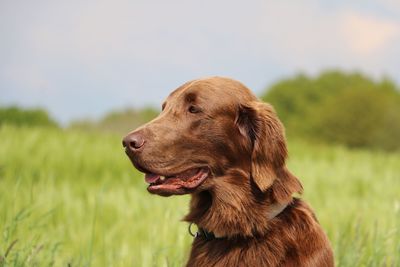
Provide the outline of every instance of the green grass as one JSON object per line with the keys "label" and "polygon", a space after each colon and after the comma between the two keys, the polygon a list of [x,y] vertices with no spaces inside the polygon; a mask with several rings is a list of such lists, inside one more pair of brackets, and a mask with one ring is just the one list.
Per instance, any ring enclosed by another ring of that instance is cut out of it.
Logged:
{"label": "green grass", "polygon": [[[57,130],[52,129],[0,127],[0,266],[183,266],[190,248],[191,238],[187,232],[187,224],[179,221],[187,211],[189,196],[164,198],[148,194],[142,176],[134,170],[123,151],[120,136]],[[290,153],[289,168],[302,180],[305,190],[304,197],[312,206],[332,242],[338,266],[400,266],[400,155],[363,151],[350,151],[342,147],[310,146],[301,142],[292,142],[289,147]]]}

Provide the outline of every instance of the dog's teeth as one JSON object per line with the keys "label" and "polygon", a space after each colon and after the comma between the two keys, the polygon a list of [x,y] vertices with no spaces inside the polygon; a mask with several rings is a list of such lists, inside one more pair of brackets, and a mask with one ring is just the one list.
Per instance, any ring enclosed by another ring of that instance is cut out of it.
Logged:
{"label": "dog's teeth", "polygon": [[160,176],[160,180],[163,181],[165,180],[165,176]]}

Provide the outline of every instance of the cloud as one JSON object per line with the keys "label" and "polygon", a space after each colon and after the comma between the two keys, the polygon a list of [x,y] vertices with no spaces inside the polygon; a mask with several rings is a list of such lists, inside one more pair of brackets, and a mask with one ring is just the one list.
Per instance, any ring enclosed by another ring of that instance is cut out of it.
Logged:
{"label": "cloud", "polygon": [[[263,15],[258,14],[254,17],[259,21],[253,25],[259,25],[252,34],[257,44],[252,47],[253,53],[259,55],[269,54],[270,60],[288,72],[303,71],[315,73],[325,68],[340,68],[348,70],[359,70],[378,77],[385,74],[400,80],[400,63],[390,63],[395,58],[400,58],[399,50],[400,44],[400,17],[389,16],[384,12],[375,12],[370,3],[366,3],[367,8],[358,8],[349,2],[333,8],[324,6],[321,2],[313,1],[281,2],[270,2],[260,11]],[[399,13],[400,8],[391,10]],[[396,64],[399,69],[393,68]],[[381,6],[386,9],[387,5]]]}
{"label": "cloud", "polygon": [[400,35],[400,23],[386,19],[378,18],[368,15],[364,15],[353,12],[349,12],[344,15],[340,24],[339,24],[344,35],[344,39],[351,51],[362,56],[369,56],[376,53],[384,53],[386,47]]}
{"label": "cloud", "polygon": [[391,10],[391,11],[395,13],[400,14],[400,1],[396,0],[381,0],[380,2],[384,5],[385,5],[386,8]]}

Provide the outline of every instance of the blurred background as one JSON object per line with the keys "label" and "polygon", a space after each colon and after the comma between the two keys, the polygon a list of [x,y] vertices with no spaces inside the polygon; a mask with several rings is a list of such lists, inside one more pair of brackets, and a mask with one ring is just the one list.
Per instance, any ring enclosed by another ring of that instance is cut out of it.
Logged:
{"label": "blurred background", "polygon": [[120,142],[124,134],[155,117],[160,110],[161,103],[172,90],[189,80],[207,76],[227,76],[241,81],[263,100],[272,103],[286,128],[290,156],[289,167],[299,176],[305,187],[305,197],[315,209],[333,244],[338,266],[400,266],[400,0],[332,1],[328,0],[274,1],[127,1],[123,0],[85,1],[41,1],[0,0],[0,175],[0,266],[181,266],[185,261],[191,241],[184,223],[177,223],[186,212],[188,197],[174,198],[168,201],[147,194],[141,175],[133,170],[123,153]]}

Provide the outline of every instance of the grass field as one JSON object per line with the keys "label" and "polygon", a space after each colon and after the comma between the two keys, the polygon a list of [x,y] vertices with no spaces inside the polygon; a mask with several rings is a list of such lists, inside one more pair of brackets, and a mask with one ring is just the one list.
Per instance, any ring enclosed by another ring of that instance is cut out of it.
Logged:
{"label": "grass field", "polygon": [[[187,224],[179,221],[187,210],[189,196],[164,198],[148,194],[142,176],[135,171],[126,157],[121,146],[121,136],[44,129],[1,127],[0,135],[0,266],[182,266],[190,249],[191,238],[187,232]],[[400,266],[400,154],[391,154],[363,151],[350,151],[342,147],[310,146],[301,142],[291,142],[289,148],[290,153],[289,168],[302,180],[305,190],[304,197],[314,208],[334,247],[337,266]]]}

